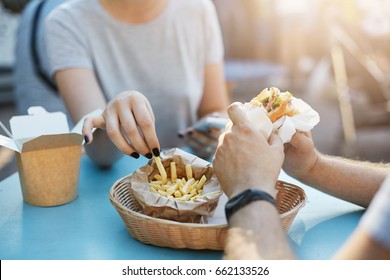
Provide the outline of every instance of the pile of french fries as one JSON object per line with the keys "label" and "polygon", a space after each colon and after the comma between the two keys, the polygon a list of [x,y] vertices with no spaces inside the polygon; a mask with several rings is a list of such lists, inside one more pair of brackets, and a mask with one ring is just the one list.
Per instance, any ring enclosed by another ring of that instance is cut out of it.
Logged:
{"label": "pile of french fries", "polygon": [[155,162],[158,169],[159,173],[154,176],[155,180],[149,181],[149,190],[154,193],[159,194],[169,199],[172,199],[180,201],[196,201],[204,196],[203,191],[204,184],[208,180],[204,174],[198,181],[193,176],[192,168],[190,164],[187,164],[185,167],[186,178],[177,178],[176,163],[172,161],[170,164],[170,179],[161,161],[160,157],[154,157]]}

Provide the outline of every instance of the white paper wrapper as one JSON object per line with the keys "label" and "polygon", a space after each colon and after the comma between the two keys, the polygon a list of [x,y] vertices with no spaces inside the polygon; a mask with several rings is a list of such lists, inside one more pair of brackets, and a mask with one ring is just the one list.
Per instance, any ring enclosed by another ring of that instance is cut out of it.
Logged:
{"label": "white paper wrapper", "polygon": [[170,162],[174,161],[176,164],[178,178],[185,177],[185,164],[191,164],[194,178],[198,180],[204,175],[208,178],[203,188],[204,195],[201,199],[194,201],[185,201],[183,202],[166,198],[166,197],[153,193],[149,191],[149,182],[155,174],[159,173],[153,160],[149,161],[148,165],[142,167],[135,171],[130,179],[131,188],[138,202],[143,210],[144,214],[154,217],[189,223],[206,223],[209,217],[212,217],[217,206],[219,199],[222,194],[220,186],[212,167],[211,163],[199,158],[180,149],[177,148],[161,153],[161,160],[169,175],[170,169]]}
{"label": "white paper wrapper", "polygon": [[[255,128],[261,131],[267,139],[273,131],[282,139],[283,143],[288,143],[296,132],[297,131],[309,132],[319,123],[320,119],[319,114],[306,103],[302,100],[294,97],[292,99],[292,104],[297,112],[293,117],[285,116],[272,123],[263,107],[253,105],[249,103],[243,104],[249,120]],[[231,120],[227,125],[226,129],[228,130],[232,125]]]}
{"label": "white paper wrapper", "polygon": [[291,117],[287,116],[279,119],[273,124],[274,128],[283,141],[283,143],[289,142],[295,133],[297,131],[308,132],[312,130],[320,121],[320,117],[318,113],[309,105],[301,99],[296,98],[292,97],[292,104],[298,113]]}

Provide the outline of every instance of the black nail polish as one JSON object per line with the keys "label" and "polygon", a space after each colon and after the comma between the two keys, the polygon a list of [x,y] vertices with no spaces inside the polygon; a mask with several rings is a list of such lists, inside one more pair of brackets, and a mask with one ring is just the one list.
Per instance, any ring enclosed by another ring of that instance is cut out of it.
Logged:
{"label": "black nail polish", "polygon": [[87,135],[85,135],[84,138],[86,144],[90,143],[89,142],[89,139]]}
{"label": "black nail polish", "polygon": [[153,158],[152,157],[152,153],[148,153],[144,155],[146,156],[145,157],[149,159]]}
{"label": "black nail polish", "polygon": [[154,148],[152,151],[154,156],[157,157],[160,155],[160,152],[158,148]]}
{"label": "black nail polish", "polygon": [[184,136],[182,133],[178,133],[178,137],[181,138],[185,137]]}
{"label": "black nail polish", "polygon": [[138,154],[139,153],[134,152],[130,155],[134,158],[137,159],[141,156]]}

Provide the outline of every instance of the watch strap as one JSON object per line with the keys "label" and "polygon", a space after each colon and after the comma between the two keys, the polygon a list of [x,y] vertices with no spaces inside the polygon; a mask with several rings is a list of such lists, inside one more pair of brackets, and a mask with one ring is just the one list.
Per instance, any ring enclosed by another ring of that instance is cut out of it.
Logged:
{"label": "watch strap", "polygon": [[277,206],[275,199],[268,193],[264,191],[256,189],[248,189],[244,191],[235,196],[228,201],[225,206],[225,213],[227,221],[229,222],[232,215],[240,209],[254,201],[263,200],[273,204],[276,208]]}

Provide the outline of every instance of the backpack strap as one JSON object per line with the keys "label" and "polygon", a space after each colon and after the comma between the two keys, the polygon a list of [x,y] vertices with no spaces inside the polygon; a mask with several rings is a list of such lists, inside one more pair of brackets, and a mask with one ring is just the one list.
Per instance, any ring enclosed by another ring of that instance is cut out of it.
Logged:
{"label": "backpack strap", "polygon": [[38,23],[42,13],[45,2],[45,0],[43,0],[38,3],[33,18],[31,34],[31,39],[30,43],[31,47],[31,54],[33,62],[33,66],[37,75],[46,86],[52,90],[57,94],[58,94],[58,90],[56,85],[53,81],[46,73],[43,69],[39,59],[37,42],[38,32]]}

